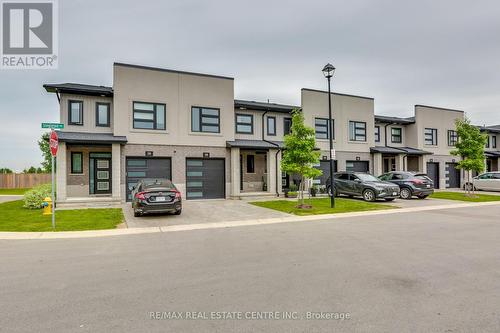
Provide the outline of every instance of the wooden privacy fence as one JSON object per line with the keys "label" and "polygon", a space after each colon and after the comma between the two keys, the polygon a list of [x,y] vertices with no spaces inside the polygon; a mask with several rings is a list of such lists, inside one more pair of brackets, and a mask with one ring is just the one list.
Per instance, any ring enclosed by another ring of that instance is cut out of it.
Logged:
{"label": "wooden privacy fence", "polygon": [[35,186],[51,182],[51,174],[17,174],[11,173],[13,174],[0,174],[0,188],[6,188],[10,189],[19,188],[31,188]]}

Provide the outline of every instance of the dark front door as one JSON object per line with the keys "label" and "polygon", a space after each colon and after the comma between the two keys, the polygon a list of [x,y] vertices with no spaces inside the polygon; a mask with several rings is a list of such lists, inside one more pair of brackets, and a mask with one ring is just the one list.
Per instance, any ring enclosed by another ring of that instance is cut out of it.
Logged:
{"label": "dark front door", "polygon": [[427,174],[429,178],[433,180],[435,189],[439,189],[439,163],[435,162],[427,162]]}
{"label": "dark front door", "polygon": [[111,159],[107,158],[94,158],[94,192],[96,194],[107,194],[111,193]]}
{"label": "dark front door", "polygon": [[206,199],[225,198],[225,159],[220,159],[187,158],[186,161],[186,199]]}
{"label": "dark front door", "polygon": [[460,170],[455,167],[457,167],[457,163],[446,163],[447,177],[447,187],[450,188],[459,188],[461,187],[460,180]]}

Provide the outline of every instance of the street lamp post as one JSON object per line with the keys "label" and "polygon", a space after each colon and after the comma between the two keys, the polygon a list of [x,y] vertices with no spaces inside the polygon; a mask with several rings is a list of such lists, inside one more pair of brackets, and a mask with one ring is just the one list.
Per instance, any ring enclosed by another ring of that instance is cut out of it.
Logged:
{"label": "street lamp post", "polygon": [[334,187],[334,159],[335,157],[333,145],[332,107],[331,100],[331,79],[335,71],[335,67],[329,63],[325,65],[322,71],[324,75],[328,82],[328,105],[329,109],[328,126],[328,131],[330,154],[329,153],[330,159],[330,191],[331,193],[330,198],[331,204],[331,208],[335,208],[335,199],[333,185]]}

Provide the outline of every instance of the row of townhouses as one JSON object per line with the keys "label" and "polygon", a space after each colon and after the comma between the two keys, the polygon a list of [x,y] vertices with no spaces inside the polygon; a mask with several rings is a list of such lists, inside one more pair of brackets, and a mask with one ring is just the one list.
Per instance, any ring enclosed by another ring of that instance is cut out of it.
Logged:
{"label": "row of townhouses", "polygon": [[[463,111],[420,105],[414,107],[414,116],[406,118],[374,115],[374,98],[332,93],[333,121],[331,129],[328,125],[328,92],[311,89],[301,89],[301,106],[258,102],[234,99],[234,78],[119,63],[113,65],[113,87],[98,86],[70,83],[43,85],[47,92],[56,93],[60,106],[60,120],[66,127],[58,132],[60,144],[57,160],[57,199],[60,204],[91,202],[121,202],[131,199],[131,188],[141,178],[171,178],[186,199],[235,198],[256,195],[279,195],[295,180],[281,171],[280,162],[283,150],[283,137],[290,132],[292,109],[301,108],[307,124],[315,128],[318,148],[321,152],[321,162],[317,167],[322,169],[324,175],[315,181],[324,185],[329,171],[329,153],[328,138],[332,135],[336,151],[335,170],[365,171],[378,175],[391,170],[403,170],[424,172],[434,179],[437,188],[461,187],[464,175],[455,168],[458,158],[449,154],[456,142],[455,120],[465,117]],[[492,171],[499,170],[500,152],[497,146],[500,125],[481,128],[490,135],[485,158],[487,169]]]}

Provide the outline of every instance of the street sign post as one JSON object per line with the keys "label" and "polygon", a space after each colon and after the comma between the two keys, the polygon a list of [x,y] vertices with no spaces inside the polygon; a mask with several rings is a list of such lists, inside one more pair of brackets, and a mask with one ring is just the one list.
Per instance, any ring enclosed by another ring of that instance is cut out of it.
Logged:
{"label": "street sign post", "polygon": [[64,128],[64,124],[60,123],[42,123],[41,126],[41,128],[46,129],[62,129]]}
{"label": "street sign post", "polygon": [[55,221],[55,167],[55,156],[57,155],[58,147],[58,135],[52,128],[49,139],[49,144],[52,156],[51,161],[52,169],[51,167],[52,185],[52,227],[54,231],[56,226]]}

